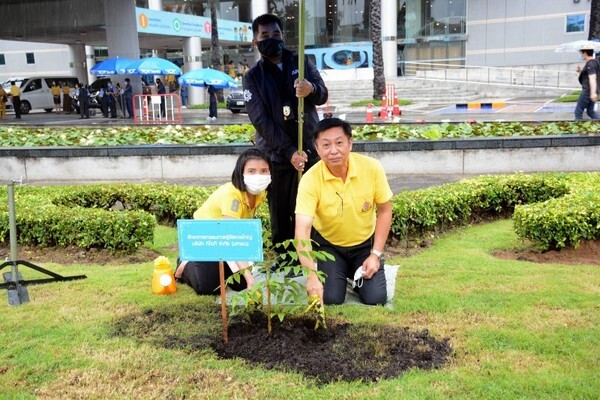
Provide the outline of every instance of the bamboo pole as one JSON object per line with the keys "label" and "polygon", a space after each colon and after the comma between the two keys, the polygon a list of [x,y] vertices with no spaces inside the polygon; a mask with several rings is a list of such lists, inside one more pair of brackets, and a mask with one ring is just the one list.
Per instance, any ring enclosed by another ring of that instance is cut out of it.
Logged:
{"label": "bamboo pole", "polygon": [[[300,82],[304,80],[305,70],[304,52],[305,42],[305,31],[304,27],[305,21],[305,4],[304,0],[299,0],[299,28],[298,51],[298,69],[299,71],[298,78]],[[304,115],[304,98],[299,98],[298,101],[298,154],[302,156],[303,150],[303,137]],[[299,180],[302,175],[302,171],[298,171]]]}

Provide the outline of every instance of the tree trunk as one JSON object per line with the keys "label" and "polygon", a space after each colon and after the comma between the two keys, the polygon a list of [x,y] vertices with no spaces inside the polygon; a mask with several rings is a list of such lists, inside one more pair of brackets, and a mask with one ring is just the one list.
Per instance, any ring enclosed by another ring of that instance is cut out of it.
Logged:
{"label": "tree trunk", "polygon": [[382,49],[381,22],[381,0],[370,0],[370,34],[373,46],[373,70],[374,74],[373,83],[373,99],[377,100],[381,100],[384,93],[386,84],[385,80]]}
{"label": "tree trunk", "polygon": [[[210,0],[209,3],[210,8],[211,24],[211,60],[212,68],[215,69],[222,70],[221,53],[221,48],[219,40],[218,30],[217,13],[218,0]],[[217,97],[219,102],[224,101],[223,89],[219,89],[217,92]]]}
{"label": "tree trunk", "polygon": [[588,39],[591,40],[596,39],[600,39],[600,0],[591,0],[590,26]]}

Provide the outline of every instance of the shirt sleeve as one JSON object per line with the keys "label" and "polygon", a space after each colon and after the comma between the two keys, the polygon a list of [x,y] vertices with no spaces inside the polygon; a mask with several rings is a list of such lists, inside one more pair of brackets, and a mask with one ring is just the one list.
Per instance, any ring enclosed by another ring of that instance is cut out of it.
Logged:
{"label": "shirt sleeve", "polygon": [[236,219],[241,219],[243,215],[244,206],[245,207],[241,197],[236,193],[232,193],[232,194],[224,198],[221,204],[221,215]]}
{"label": "shirt sleeve", "polygon": [[[289,159],[288,155],[298,150],[286,133],[283,125],[283,116],[279,119],[279,114],[283,110],[273,110],[266,104],[273,104],[273,101],[267,99],[270,94],[266,93],[269,89],[267,83],[263,81],[258,84],[256,75],[261,73],[255,69],[252,73],[248,72],[243,77],[243,87],[247,113],[258,134],[264,139],[266,143],[282,157]],[[277,90],[273,86],[272,90]]]}
{"label": "shirt sleeve", "polygon": [[310,175],[305,175],[301,180],[298,189],[296,204],[295,214],[308,216],[314,218],[316,215],[316,211],[318,203],[318,195],[314,183],[310,178]]}

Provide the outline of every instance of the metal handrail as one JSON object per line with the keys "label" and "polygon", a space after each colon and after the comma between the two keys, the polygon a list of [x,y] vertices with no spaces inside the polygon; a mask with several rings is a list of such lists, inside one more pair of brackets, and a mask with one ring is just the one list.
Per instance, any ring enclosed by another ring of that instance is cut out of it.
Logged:
{"label": "metal handrail", "polygon": [[525,87],[571,89],[580,89],[577,79],[577,73],[573,71],[545,70],[521,68],[503,67],[475,66],[462,65],[461,59],[454,62],[441,63],[432,61],[420,62],[404,61],[404,75],[422,79],[492,84]]}

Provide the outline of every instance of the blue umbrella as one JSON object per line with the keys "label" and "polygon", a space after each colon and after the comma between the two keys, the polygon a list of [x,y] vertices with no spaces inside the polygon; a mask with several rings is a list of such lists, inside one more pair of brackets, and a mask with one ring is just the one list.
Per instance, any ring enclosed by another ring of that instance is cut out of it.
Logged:
{"label": "blue umbrella", "polygon": [[122,57],[114,57],[102,61],[93,66],[90,70],[90,73],[96,76],[107,76],[114,75],[125,74],[127,66],[131,64],[134,60],[128,58]]}
{"label": "blue umbrella", "polygon": [[190,71],[180,76],[178,80],[181,86],[195,86],[202,87],[210,85],[218,89],[231,88],[235,88],[239,86],[239,83],[228,75],[221,71],[208,68],[202,68]]}
{"label": "blue umbrella", "polygon": [[179,67],[170,61],[161,58],[153,57],[148,58],[144,58],[133,62],[127,66],[126,71],[127,74],[138,75],[163,75],[167,74],[174,75],[181,75],[181,71]]}

